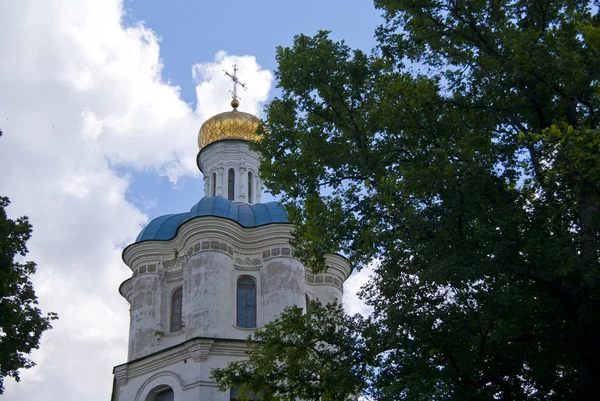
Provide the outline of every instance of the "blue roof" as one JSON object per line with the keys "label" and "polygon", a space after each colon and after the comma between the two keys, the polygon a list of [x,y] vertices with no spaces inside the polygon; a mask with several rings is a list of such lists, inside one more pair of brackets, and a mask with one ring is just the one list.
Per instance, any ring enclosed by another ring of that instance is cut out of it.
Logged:
{"label": "blue roof", "polygon": [[274,223],[289,223],[286,210],[277,202],[271,202],[263,204],[247,205],[237,204],[222,197],[204,197],[198,203],[193,206],[189,212],[167,215],[158,217],[151,221],[140,233],[137,237],[135,242],[151,240],[168,240],[174,238],[180,226],[192,219],[203,216],[213,216],[228,219],[236,222],[241,226],[245,228],[257,227]]}

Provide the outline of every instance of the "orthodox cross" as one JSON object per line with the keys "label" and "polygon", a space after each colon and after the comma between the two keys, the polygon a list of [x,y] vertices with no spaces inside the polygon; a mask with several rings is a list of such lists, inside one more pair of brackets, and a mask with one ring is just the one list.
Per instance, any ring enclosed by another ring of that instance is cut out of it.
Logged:
{"label": "orthodox cross", "polygon": [[232,103],[234,102],[238,102],[237,90],[237,86],[238,84],[245,90],[247,89],[245,84],[240,82],[237,76],[238,67],[234,64],[233,67],[233,75],[226,71],[228,70],[223,70],[228,77],[233,81],[233,91],[231,92],[233,96],[233,100]]}

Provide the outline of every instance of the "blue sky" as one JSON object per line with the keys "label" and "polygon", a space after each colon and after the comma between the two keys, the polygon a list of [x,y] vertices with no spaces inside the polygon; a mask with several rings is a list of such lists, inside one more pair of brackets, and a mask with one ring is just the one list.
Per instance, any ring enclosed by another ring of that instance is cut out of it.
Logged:
{"label": "blue sky", "polygon": [[185,1],[135,0],[126,2],[127,14],[124,21],[130,25],[142,21],[161,37],[161,53],[164,63],[163,77],[181,87],[182,97],[188,102],[196,102],[190,74],[191,65],[201,60],[210,61],[218,50],[224,50],[231,54],[241,55],[250,54],[255,56],[262,67],[271,70],[276,70],[275,52],[277,46],[290,46],[296,34],[312,35],[321,30],[331,31],[334,39],[345,40],[349,46],[369,50],[375,45],[374,36],[375,27],[381,22],[380,13],[370,1],[354,0],[347,1],[337,0],[324,1],[310,0],[299,1],[295,0],[283,1],[266,0],[252,1]]}
{"label": "blue sky", "polygon": [[[41,348],[31,354],[38,366],[21,373],[21,383],[6,379],[4,401],[36,400],[97,401],[110,399],[112,367],[127,360],[128,304],[118,293],[119,284],[132,275],[121,259],[121,252],[148,222],[159,215],[187,211],[202,197],[203,182],[195,164],[197,132],[205,118],[229,109],[231,84],[221,71],[235,63],[240,67],[239,76],[249,89],[241,94],[240,110],[260,115],[265,104],[276,94],[273,72],[276,68],[275,47],[291,45],[295,34],[313,35],[319,30],[331,30],[333,39],[345,39],[349,46],[369,51],[375,44],[373,33],[381,18],[370,1],[266,1],[50,0],[0,0],[0,126],[4,133],[0,140],[0,196],[8,196],[13,204],[6,210],[11,218],[27,214],[34,227],[27,258],[39,264],[33,281],[42,310],[58,312],[60,318],[42,338]],[[345,282],[344,304],[350,312],[366,311],[354,295],[370,270],[365,269]]]}
{"label": "blue sky", "polygon": [[[132,0],[125,3],[126,13],[123,24],[134,25],[142,22],[160,36],[161,57],[164,65],[162,72],[163,79],[179,86],[183,100],[192,105],[196,105],[195,86],[191,74],[191,66],[198,62],[211,61],[219,49],[235,55],[254,55],[262,68],[275,71],[277,67],[275,56],[277,46],[291,46],[296,34],[314,35],[320,30],[331,30],[331,37],[336,40],[344,40],[349,46],[367,51],[375,46],[374,29],[381,22],[380,11],[375,9],[372,2],[355,0],[350,1],[332,0],[281,1],[265,0],[253,2],[234,0],[226,2],[177,0],[173,1],[145,0]],[[128,198],[146,212],[152,218],[159,215],[187,210],[196,202],[202,192],[201,183],[197,177],[182,177],[175,186],[165,177],[150,171],[134,173]],[[271,88],[269,99],[277,95],[277,88]],[[195,133],[181,133],[188,135],[192,147]],[[268,195],[263,199],[272,200]]]}

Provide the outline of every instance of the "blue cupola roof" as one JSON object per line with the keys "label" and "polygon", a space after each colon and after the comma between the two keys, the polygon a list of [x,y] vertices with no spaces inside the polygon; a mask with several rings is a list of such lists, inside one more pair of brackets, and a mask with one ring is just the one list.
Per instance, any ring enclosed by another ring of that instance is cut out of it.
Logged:
{"label": "blue cupola roof", "polygon": [[140,232],[136,239],[136,243],[151,240],[169,240],[174,238],[180,226],[186,222],[195,218],[205,216],[211,216],[225,218],[236,222],[241,226],[245,228],[251,228],[276,223],[289,223],[286,210],[277,202],[271,202],[263,204],[246,205],[238,204],[219,196],[215,197],[204,197],[198,203],[193,206],[189,212],[161,216],[154,219]]}

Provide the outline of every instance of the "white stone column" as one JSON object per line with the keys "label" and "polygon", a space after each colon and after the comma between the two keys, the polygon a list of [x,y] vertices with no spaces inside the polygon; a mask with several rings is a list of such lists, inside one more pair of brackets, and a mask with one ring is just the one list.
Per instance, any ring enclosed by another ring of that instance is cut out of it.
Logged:
{"label": "white stone column", "polygon": [[209,193],[210,185],[210,175],[206,175],[206,173],[203,178],[204,182],[204,197],[210,196],[210,191]]}
{"label": "white stone column", "polygon": [[224,184],[223,180],[224,180],[223,174],[224,170],[223,167],[219,167],[218,169],[217,167],[217,183],[216,196],[223,196],[223,190]]}
{"label": "white stone column", "polygon": [[245,185],[247,177],[246,170],[246,165],[244,161],[243,160],[240,164],[239,171],[239,193],[238,200],[242,202],[246,202],[246,185]]}
{"label": "white stone column", "polygon": [[261,203],[261,200],[262,192],[264,188],[262,182],[259,177],[259,174],[256,174],[255,177],[256,186],[255,199],[255,203]]}

